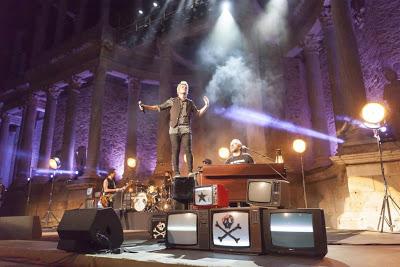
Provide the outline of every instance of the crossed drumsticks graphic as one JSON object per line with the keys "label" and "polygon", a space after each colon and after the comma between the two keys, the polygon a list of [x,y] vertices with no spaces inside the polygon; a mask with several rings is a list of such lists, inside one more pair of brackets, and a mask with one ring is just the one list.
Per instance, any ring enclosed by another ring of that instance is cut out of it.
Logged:
{"label": "crossed drumsticks graphic", "polygon": [[218,220],[215,225],[217,227],[223,231],[224,233],[224,235],[217,238],[221,241],[220,242],[228,236],[235,240],[236,244],[241,239],[239,238],[234,237],[231,233],[239,229],[242,229],[239,223],[238,222],[237,226],[232,229],[228,231],[227,231],[222,227],[219,225]]}

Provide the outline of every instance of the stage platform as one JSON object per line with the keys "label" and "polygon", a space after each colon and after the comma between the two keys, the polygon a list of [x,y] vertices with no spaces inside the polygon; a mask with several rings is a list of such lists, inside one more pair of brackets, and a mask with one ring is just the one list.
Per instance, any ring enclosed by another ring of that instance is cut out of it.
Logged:
{"label": "stage platform", "polygon": [[165,249],[164,244],[147,239],[148,233],[144,231],[124,231],[125,241],[123,245],[125,251],[131,251],[118,254],[79,254],[62,251],[57,249],[57,232],[45,232],[41,241],[6,240],[0,241],[0,266],[110,266],[114,267],[123,266],[231,266],[239,267],[274,266],[397,266],[400,259],[400,233],[382,233],[367,231],[328,231],[329,251],[324,259],[315,259],[303,257],[272,255],[250,255],[215,253],[209,251]]}

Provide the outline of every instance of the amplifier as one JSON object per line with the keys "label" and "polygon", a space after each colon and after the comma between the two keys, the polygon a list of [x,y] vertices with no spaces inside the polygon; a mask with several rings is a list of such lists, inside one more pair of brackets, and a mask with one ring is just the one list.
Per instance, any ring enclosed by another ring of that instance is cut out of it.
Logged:
{"label": "amplifier", "polygon": [[192,201],[193,197],[193,190],[195,185],[195,181],[193,177],[180,177],[182,178],[178,178],[174,179],[172,186],[172,198],[178,201],[183,202],[188,202]]}

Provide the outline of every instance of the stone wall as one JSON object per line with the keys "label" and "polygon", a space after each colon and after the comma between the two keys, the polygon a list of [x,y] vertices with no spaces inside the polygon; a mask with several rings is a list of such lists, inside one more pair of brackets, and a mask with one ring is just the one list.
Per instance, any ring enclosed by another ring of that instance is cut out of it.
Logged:
{"label": "stone wall", "polygon": [[382,98],[384,85],[386,82],[383,75],[383,67],[394,67],[399,73],[400,69],[400,45],[399,38],[400,34],[399,19],[400,1],[370,0],[365,0],[365,11],[359,14],[361,23],[355,23],[355,30],[359,48],[360,55],[363,74],[366,88],[367,98],[371,100],[378,100]]}
{"label": "stone wall", "polygon": [[117,172],[117,179],[121,177],[124,171],[125,151],[127,132],[127,118],[128,92],[125,84],[121,84],[114,82],[107,82],[106,87],[105,96],[103,104],[103,110],[101,134],[102,137],[101,141],[100,152],[99,171],[106,173],[111,168],[115,168]]}
{"label": "stone wall", "polygon": [[[379,162],[378,151],[355,154],[353,155],[335,157],[334,160],[341,163],[333,166],[328,170],[323,173],[319,172],[307,175],[307,190],[311,207],[318,207],[324,209],[326,217],[327,226],[339,229],[356,229],[377,230],[378,223],[384,195],[384,185]],[[399,180],[400,176],[400,150],[393,148],[384,152],[384,162],[385,174],[391,195],[396,202],[400,204],[400,184]],[[391,215],[396,231],[400,230],[400,210],[396,210],[391,201],[390,203]],[[390,230],[385,223],[385,231]]]}
{"label": "stone wall", "polygon": [[57,104],[56,113],[55,130],[54,128],[53,142],[51,156],[61,156],[62,143],[64,128],[65,114],[67,106],[67,95],[65,91],[59,96],[59,98]]}
{"label": "stone wall", "polygon": [[91,100],[93,85],[83,86],[80,90],[77,106],[76,129],[75,150],[81,146],[85,146],[87,150],[88,143],[89,127],[90,118]]}
{"label": "stone wall", "polygon": [[42,112],[37,112],[37,119],[35,127],[33,140],[32,145],[32,156],[31,165],[33,169],[36,169],[37,167],[39,156],[39,152],[41,139],[41,135],[43,126],[43,121],[44,123],[43,117],[44,113]]}
{"label": "stone wall", "polygon": [[[157,157],[157,138],[158,120],[159,114],[156,112],[145,112],[147,113],[138,112],[137,119],[137,155],[138,163],[137,174],[139,178],[146,177],[152,175],[156,165]],[[159,104],[159,87],[155,85],[142,84],[142,86],[139,97],[142,101],[144,103],[152,105]]]}

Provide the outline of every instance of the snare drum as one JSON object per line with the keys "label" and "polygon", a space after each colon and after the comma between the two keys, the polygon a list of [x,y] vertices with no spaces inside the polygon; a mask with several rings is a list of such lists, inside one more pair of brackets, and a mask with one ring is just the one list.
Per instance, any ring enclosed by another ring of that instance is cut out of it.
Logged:
{"label": "snare drum", "polygon": [[135,210],[140,212],[141,211],[145,210],[145,209],[147,205],[147,196],[145,192],[141,192],[137,194],[136,195],[133,199],[133,207]]}

